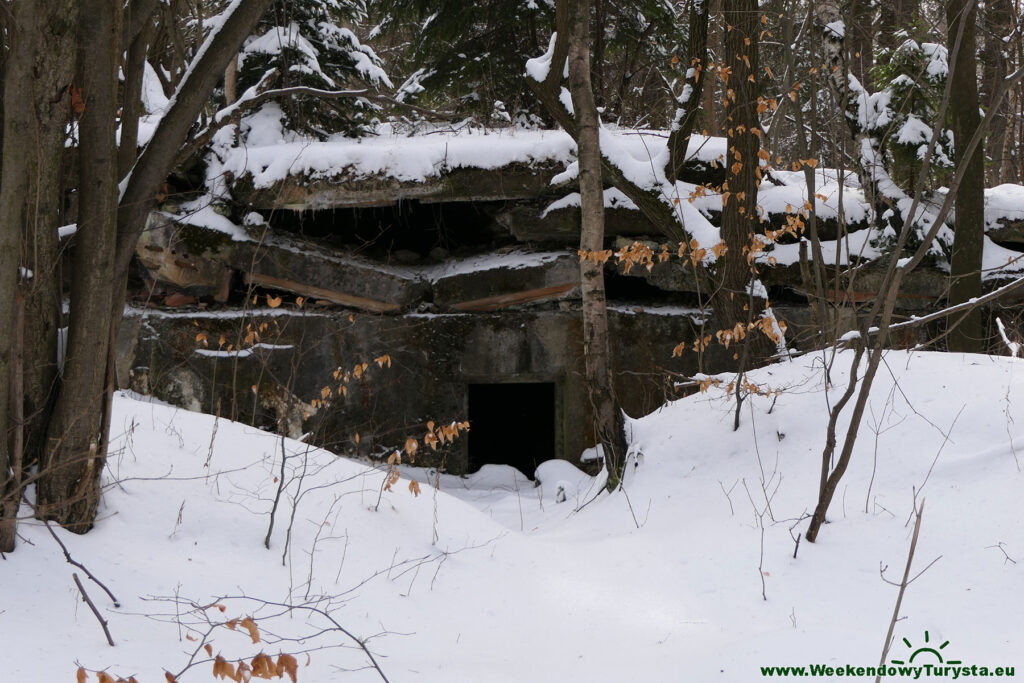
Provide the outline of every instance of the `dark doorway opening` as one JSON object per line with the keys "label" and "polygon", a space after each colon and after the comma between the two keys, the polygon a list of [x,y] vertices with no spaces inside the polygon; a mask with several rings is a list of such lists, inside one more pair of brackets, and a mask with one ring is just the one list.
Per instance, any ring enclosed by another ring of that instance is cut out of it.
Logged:
{"label": "dark doorway opening", "polygon": [[501,464],[513,466],[532,479],[536,466],[541,462],[555,458],[555,383],[537,383],[468,384],[468,413],[471,426],[468,436],[469,471],[474,472],[486,464]]}

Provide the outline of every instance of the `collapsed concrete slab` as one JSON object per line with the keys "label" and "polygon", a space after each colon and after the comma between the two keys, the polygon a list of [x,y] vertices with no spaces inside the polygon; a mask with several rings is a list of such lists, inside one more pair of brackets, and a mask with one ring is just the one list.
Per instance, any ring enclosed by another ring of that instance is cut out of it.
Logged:
{"label": "collapsed concrete slab", "polygon": [[489,311],[518,305],[577,297],[580,280],[579,260],[575,253],[563,252],[537,252],[514,251],[503,254],[493,254],[451,262],[423,272],[432,284],[434,304],[443,310],[470,311]]}
{"label": "collapsed concrete slab", "polygon": [[170,215],[162,212],[153,212],[136,246],[136,254],[139,261],[154,281],[169,284],[182,289],[210,293],[217,301],[226,302],[232,275],[230,241],[225,235],[208,229],[179,222]]}
{"label": "collapsed concrete slab", "polygon": [[353,170],[345,171],[336,176],[312,180],[289,176],[266,187],[254,187],[250,176],[243,176],[233,183],[233,193],[237,200],[259,209],[270,210],[286,209],[299,211],[386,206],[409,200],[417,200],[428,203],[528,199],[557,192],[559,187],[551,185],[553,178],[564,169],[559,163],[521,164],[517,163],[496,169],[457,168],[421,181],[409,181],[383,175],[362,176]]}
{"label": "collapsed concrete slab", "polygon": [[245,284],[271,290],[286,291],[314,300],[374,313],[395,313],[414,309],[422,302],[432,302],[443,310],[484,311],[578,296],[579,275],[578,258],[573,251],[544,251],[512,250],[460,259],[450,258],[432,267],[382,264],[310,241],[278,233],[272,235],[265,225],[253,230],[251,239],[233,240],[210,228],[178,222],[166,214],[154,214],[153,228],[147,231],[136,249],[141,263],[152,279],[225,301],[232,273],[238,272]]}
{"label": "collapsed concrete slab", "polygon": [[344,306],[377,313],[394,312],[410,308],[429,295],[429,287],[415,271],[398,267],[388,267],[352,256],[329,252],[324,248],[312,243],[276,235],[268,235],[259,241],[239,244],[234,247],[233,262],[244,267],[243,274],[246,283],[272,289],[282,290]]}

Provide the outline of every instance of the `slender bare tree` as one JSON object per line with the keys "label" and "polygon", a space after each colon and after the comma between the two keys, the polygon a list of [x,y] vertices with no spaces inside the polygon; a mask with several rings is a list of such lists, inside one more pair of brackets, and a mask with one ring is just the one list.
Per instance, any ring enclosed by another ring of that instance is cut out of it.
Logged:
{"label": "slender bare tree", "polygon": [[[604,202],[600,140],[600,124],[591,79],[590,46],[590,0],[569,0],[569,84],[575,116],[581,202],[581,255],[597,254],[604,249]],[[608,475],[607,487],[611,491],[618,487],[626,449],[623,414],[615,396],[604,279],[604,260],[583,257],[580,262],[585,380],[599,442],[603,449],[605,465]]]}
{"label": "slender bare tree", "polygon": [[[946,11],[948,30],[948,46],[952,63],[952,89],[956,94],[950,104],[955,145],[955,163],[966,167],[966,173],[956,192],[954,240],[950,265],[950,283],[949,304],[955,306],[980,296],[982,292],[981,274],[984,231],[984,155],[980,146],[969,156],[965,155],[965,146],[980,125],[976,48],[977,3],[973,0],[947,0]],[[980,308],[974,308],[960,320],[948,336],[948,349],[956,351],[979,352],[983,350],[983,322]]]}
{"label": "slender bare tree", "polygon": [[999,82],[1006,77],[1013,45],[1009,42],[1014,33],[1014,12],[1010,0],[988,0],[983,11],[983,37],[981,53],[982,74],[980,98],[985,107],[997,108],[997,116],[993,121],[986,147],[986,156],[989,162],[988,179],[994,185],[1012,181],[1012,155],[1005,154],[1007,140],[1013,136],[1009,120],[1009,102],[1006,96],[996,101],[995,96]]}

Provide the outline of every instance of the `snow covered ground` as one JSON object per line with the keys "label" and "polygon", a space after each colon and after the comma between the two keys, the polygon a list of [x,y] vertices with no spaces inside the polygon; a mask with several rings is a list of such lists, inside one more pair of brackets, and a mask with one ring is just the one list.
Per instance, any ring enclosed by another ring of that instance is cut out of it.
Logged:
{"label": "snow covered ground", "polygon": [[[841,484],[818,543],[793,546],[815,501],[826,413],[844,389],[850,354],[838,354],[826,393],[822,368],[828,353],[811,354],[752,373],[752,380],[779,395],[745,402],[739,431],[732,431],[733,402],[718,388],[672,404],[629,425],[633,443],[624,492],[597,495],[600,484],[563,463],[542,465],[541,488],[509,468],[489,467],[467,479],[442,476],[436,493],[429,472],[411,469],[377,507],[383,472],[286,440],[285,488],[267,550],[263,545],[281,469],[281,439],[234,423],[122,396],[115,402],[114,443],[99,524],[85,537],[57,532],[71,553],[118,596],[119,609],[64,556],[44,526],[25,521],[19,548],[0,562],[0,629],[5,655],[3,681],[74,681],[78,666],[148,683],[182,671],[179,681],[213,681],[206,645],[227,659],[294,652],[300,681],[374,681],[382,678],[347,632],[364,640],[389,681],[757,681],[763,665],[876,665],[898,592],[879,575],[898,582],[907,559],[914,495],[927,501],[912,576],[936,560],[906,591],[890,659],[906,660],[926,642],[947,661],[1024,670],[1024,473],[1024,362],[1006,358],[891,351],[885,359],[849,472]],[[71,579],[76,572],[109,625],[116,647],[110,647]],[[221,624],[245,616],[254,618],[261,640]],[[423,482],[418,497],[408,490],[410,474]],[[913,664],[937,663],[936,655],[924,651]]]}

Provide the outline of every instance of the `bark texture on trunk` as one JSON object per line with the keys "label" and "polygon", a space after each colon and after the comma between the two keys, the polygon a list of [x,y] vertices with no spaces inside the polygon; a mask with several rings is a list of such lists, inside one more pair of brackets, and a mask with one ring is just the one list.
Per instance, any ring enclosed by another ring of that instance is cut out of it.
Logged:
{"label": "bark texture on trunk", "polygon": [[1008,56],[1012,47],[1004,39],[1012,35],[1014,30],[1013,9],[1010,0],[987,0],[983,17],[983,42],[981,52],[982,74],[980,98],[983,106],[997,109],[997,115],[992,122],[985,153],[989,161],[989,179],[992,185],[1013,181],[1013,168],[1010,159],[1011,155],[1004,155],[1009,129],[1008,120],[1009,102],[1007,97],[996,98],[999,83],[1008,75]]}
{"label": "bark texture on trunk", "polygon": [[8,437],[15,426],[8,417],[22,411],[7,409],[23,398],[12,393],[12,351],[15,347],[15,314],[17,306],[18,267],[33,269],[32,282],[25,291],[27,333],[35,340],[24,365],[30,368],[24,375],[25,413],[33,419],[25,433],[29,453],[41,442],[39,430],[32,427],[42,423],[55,370],[56,326],[59,298],[56,293],[57,225],[60,203],[60,168],[64,145],[64,128],[69,108],[77,15],[72,0],[51,0],[47,2],[12,2],[6,21],[8,48],[4,77],[4,119],[3,176],[0,185],[0,407],[0,528],[0,550],[14,547],[14,517],[20,496],[19,484],[10,477],[9,469],[21,455],[12,453]]}
{"label": "bark texture on trunk", "polygon": [[721,11],[722,0],[704,0],[709,4],[708,31],[708,60],[709,64],[706,70],[709,79],[704,85],[702,94],[703,124],[702,132],[714,136],[721,135],[718,113],[719,108],[718,79],[715,75],[717,67],[721,66],[723,49],[721,32],[717,30],[711,30],[711,24],[717,26]]}
{"label": "bark texture on trunk", "polygon": [[867,90],[871,91],[871,79],[870,72],[874,64],[873,56],[874,26],[874,19],[875,11],[871,0],[848,0],[847,5],[844,9],[844,15],[850,38],[849,47],[850,51],[849,58],[850,71],[861,83]]}
{"label": "bark texture on trunk", "polygon": [[[719,329],[735,329],[737,325],[758,321],[764,311],[765,299],[760,296],[750,296],[750,290],[753,274],[747,255],[759,222],[757,196],[762,174],[759,165],[762,133],[757,112],[758,98],[758,40],[761,26],[757,0],[734,0],[724,4],[726,65],[722,68],[727,68],[725,122],[728,136],[727,175],[723,188],[722,239],[727,250],[716,262],[714,276],[716,292],[712,302]],[[734,350],[734,360],[741,361],[745,356],[751,363],[764,360],[775,352],[775,344],[760,330],[750,330],[743,339],[733,338],[729,348]],[[716,245],[700,245],[707,250]]]}
{"label": "bark texture on trunk", "polygon": [[[620,482],[626,449],[623,414],[615,398],[609,343],[609,332],[602,262],[595,259],[584,259],[580,262],[582,303],[585,379],[599,441],[603,449],[609,490],[617,488]],[[589,24],[589,0],[572,0],[570,13],[569,84],[577,125],[577,140],[581,202],[581,234],[580,251],[584,254],[598,252],[604,249],[604,207],[599,122],[590,75]]]}
{"label": "bark texture on trunk", "polygon": [[668,144],[670,159],[666,177],[677,179],[685,161],[690,139],[695,127],[700,111],[700,104],[708,72],[708,46],[709,2],[691,3],[689,14],[690,33],[683,68],[687,75],[684,81],[683,93],[678,99],[673,125]]}
{"label": "bark texture on trunk", "polygon": [[[983,153],[980,145],[969,158],[963,154],[965,146],[980,125],[979,106],[976,71],[976,3],[972,0],[948,0],[946,6],[948,41],[952,64],[952,90],[955,94],[950,104],[955,145],[955,162],[958,167],[966,165],[968,169],[956,191],[954,240],[951,260],[949,304],[956,305],[980,296],[982,292],[981,272],[984,230],[984,187],[985,181]],[[953,351],[978,352],[983,350],[983,322],[980,308],[975,308],[962,319],[948,336],[948,348]],[[957,36],[962,32],[958,50],[953,54]]]}
{"label": "bark texture on trunk", "polygon": [[878,43],[881,48],[892,49],[898,47],[902,40],[897,38],[895,34],[899,31],[904,30],[910,32],[914,22],[919,14],[920,0],[883,0],[878,3],[880,11],[878,38]]}
{"label": "bark texture on trunk", "polygon": [[102,426],[106,363],[114,289],[113,270],[115,253],[118,187],[118,158],[115,138],[122,13],[120,5],[104,0],[81,0],[79,18],[82,38],[78,44],[79,75],[85,106],[79,117],[79,209],[77,241],[73,265],[70,324],[63,379],[47,435],[47,447],[38,487],[38,516],[53,520],[80,534],[92,528],[99,499],[99,479],[105,460]]}
{"label": "bark texture on trunk", "polygon": [[[150,16],[147,21],[141,22],[138,31],[131,40],[127,49],[124,70],[124,88],[118,161],[119,169],[118,174],[119,178],[125,177],[130,171],[138,156],[139,119],[144,113],[141,95],[148,52],[157,30],[157,25]],[[129,10],[125,17],[125,29],[140,20],[133,13],[142,10],[137,1],[129,4]]]}

